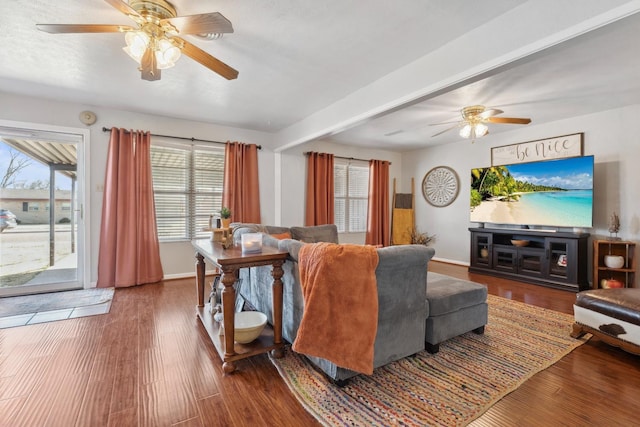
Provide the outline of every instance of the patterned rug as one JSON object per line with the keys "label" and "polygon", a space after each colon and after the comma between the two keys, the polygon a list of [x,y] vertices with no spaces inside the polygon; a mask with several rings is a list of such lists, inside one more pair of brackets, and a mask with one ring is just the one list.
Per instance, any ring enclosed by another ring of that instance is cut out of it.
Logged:
{"label": "patterned rug", "polygon": [[529,378],[550,366],[585,342],[588,336],[578,340],[569,337],[573,316],[489,295],[489,321],[484,335],[468,333],[441,344],[439,353],[432,355],[425,351],[377,369],[372,376],[360,375],[351,379],[347,386],[339,389],[301,355],[289,350],[285,358],[271,360],[300,403],[325,426],[462,426],[471,422],[504,396],[517,388]]}

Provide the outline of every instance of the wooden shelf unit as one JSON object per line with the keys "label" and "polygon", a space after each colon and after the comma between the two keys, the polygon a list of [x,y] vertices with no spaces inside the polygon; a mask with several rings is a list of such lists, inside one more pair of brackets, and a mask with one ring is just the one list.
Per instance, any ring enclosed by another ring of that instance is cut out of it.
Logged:
{"label": "wooden shelf unit", "polygon": [[[636,244],[630,241],[614,240],[593,240],[593,276],[592,289],[602,288],[600,283],[602,279],[616,279],[621,281],[625,287],[635,287],[635,274],[637,269],[636,252]],[[625,264],[620,268],[611,268],[606,266],[604,262],[605,255],[617,255],[622,256],[625,260]]]}
{"label": "wooden shelf unit", "polygon": [[[517,280],[576,292],[589,288],[588,277],[588,233],[557,232],[523,229],[507,229],[469,228],[471,235],[471,251],[469,271]],[[510,240],[529,240],[529,245],[520,247],[512,244]]]}

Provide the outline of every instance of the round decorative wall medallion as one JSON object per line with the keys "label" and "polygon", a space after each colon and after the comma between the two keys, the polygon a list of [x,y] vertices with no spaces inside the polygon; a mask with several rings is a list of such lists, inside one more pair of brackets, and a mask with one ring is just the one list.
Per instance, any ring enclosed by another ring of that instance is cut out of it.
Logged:
{"label": "round decorative wall medallion", "polygon": [[422,192],[425,199],[428,203],[434,206],[439,207],[447,206],[455,200],[459,191],[459,182],[458,177],[454,170],[445,166],[439,166],[430,170],[425,176],[422,183]]}
{"label": "round decorative wall medallion", "polygon": [[79,118],[82,123],[88,126],[92,125],[96,122],[97,118],[96,114],[90,111],[84,111],[80,113]]}

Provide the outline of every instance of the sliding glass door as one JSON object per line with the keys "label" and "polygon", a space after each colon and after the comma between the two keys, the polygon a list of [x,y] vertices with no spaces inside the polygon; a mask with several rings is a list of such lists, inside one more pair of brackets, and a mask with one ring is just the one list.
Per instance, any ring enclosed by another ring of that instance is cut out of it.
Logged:
{"label": "sliding glass door", "polygon": [[85,243],[84,198],[84,151],[88,131],[37,125],[0,122],[0,296],[27,294],[83,288],[86,282],[84,264]]}

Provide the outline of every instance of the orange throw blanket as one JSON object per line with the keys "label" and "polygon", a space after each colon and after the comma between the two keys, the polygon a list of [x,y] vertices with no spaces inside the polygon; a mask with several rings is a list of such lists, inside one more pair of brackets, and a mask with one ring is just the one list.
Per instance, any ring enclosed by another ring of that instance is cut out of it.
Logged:
{"label": "orange throw blanket", "polygon": [[299,253],[299,270],[304,299],[304,312],[296,338],[292,348],[297,352],[326,359],[341,367],[369,375],[373,373],[374,344],[377,331],[378,309],[377,283],[375,273],[378,262],[378,255],[375,247],[349,244],[315,243],[303,245]]}

